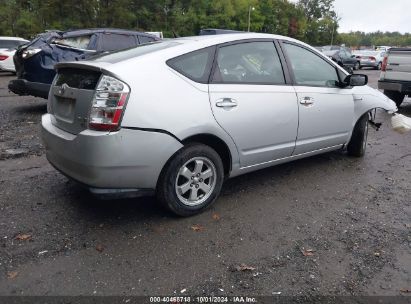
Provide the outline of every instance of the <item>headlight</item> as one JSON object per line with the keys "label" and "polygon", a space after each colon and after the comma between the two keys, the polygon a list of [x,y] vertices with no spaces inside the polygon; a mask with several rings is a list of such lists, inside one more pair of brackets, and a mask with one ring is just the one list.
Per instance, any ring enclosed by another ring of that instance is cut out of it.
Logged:
{"label": "headlight", "polygon": [[24,58],[25,59],[30,57],[36,54],[42,50],[40,49],[27,49],[22,52],[22,58]]}

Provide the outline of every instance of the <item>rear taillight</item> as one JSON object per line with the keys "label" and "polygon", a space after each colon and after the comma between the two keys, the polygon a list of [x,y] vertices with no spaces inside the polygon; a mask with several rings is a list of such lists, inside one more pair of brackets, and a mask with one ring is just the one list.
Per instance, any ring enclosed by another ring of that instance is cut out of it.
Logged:
{"label": "rear taillight", "polygon": [[376,61],[376,58],[372,56],[371,57],[370,55],[369,60],[374,61]]}
{"label": "rear taillight", "polygon": [[5,55],[0,55],[0,61],[6,60],[9,56]]}
{"label": "rear taillight", "polygon": [[117,79],[110,76],[104,75],[100,80],[97,86],[96,92],[94,96],[89,117],[89,128],[94,130],[105,131],[115,131],[119,129],[122,115],[130,90],[126,84]]}
{"label": "rear taillight", "polygon": [[381,71],[385,72],[387,67],[388,60],[388,56],[385,56],[382,63]]}

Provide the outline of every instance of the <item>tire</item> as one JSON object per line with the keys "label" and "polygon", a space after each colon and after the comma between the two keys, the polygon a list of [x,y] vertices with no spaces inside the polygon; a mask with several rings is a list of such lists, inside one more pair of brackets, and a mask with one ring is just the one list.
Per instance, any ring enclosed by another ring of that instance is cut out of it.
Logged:
{"label": "tire", "polygon": [[382,64],[383,63],[379,62],[376,68],[376,70],[381,70],[382,66]]}
{"label": "tire", "polygon": [[405,97],[405,94],[400,92],[394,91],[384,90],[384,94],[391,99],[396,103],[397,107],[400,107]]}
{"label": "tire", "polygon": [[360,63],[358,62],[357,61],[354,65],[353,70],[356,71],[354,70],[359,70],[360,68]]}
{"label": "tire", "polygon": [[200,213],[214,202],[220,193],[224,178],[224,169],[222,161],[217,152],[207,145],[196,143],[191,143],[180,150],[169,160],[163,169],[157,185],[157,198],[160,203],[170,211],[179,216],[191,216]]}
{"label": "tire", "polygon": [[359,157],[363,157],[365,153],[367,143],[368,133],[368,123],[369,115],[370,114],[366,113],[358,120],[353,130],[352,136],[347,146],[347,154],[350,156]]}

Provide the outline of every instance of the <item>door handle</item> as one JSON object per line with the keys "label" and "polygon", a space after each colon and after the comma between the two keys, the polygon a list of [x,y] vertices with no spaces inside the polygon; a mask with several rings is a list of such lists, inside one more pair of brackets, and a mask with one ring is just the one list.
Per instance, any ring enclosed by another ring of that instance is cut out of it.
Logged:
{"label": "door handle", "polygon": [[310,97],[304,97],[300,100],[300,104],[304,105],[305,106],[312,106],[314,103],[314,99]]}
{"label": "door handle", "polygon": [[224,98],[222,99],[221,99],[216,102],[216,106],[218,107],[227,108],[232,108],[237,106],[237,102],[233,99],[229,98]]}

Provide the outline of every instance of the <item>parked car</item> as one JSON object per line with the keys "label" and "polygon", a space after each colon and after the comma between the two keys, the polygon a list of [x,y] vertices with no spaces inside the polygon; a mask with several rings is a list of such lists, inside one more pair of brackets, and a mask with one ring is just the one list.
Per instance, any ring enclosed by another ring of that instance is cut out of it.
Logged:
{"label": "parked car", "polygon": [[159,40],[160,39],[150,34],[132,31],[116,29],[87,29],[83,30],[79,30],[63,32],[53,31],[41,34],[29,44],[19,49],[14,56],[14,61],[16,68],[18,79],[10,81],[8,86],[11,91],[19,95],[32,95],[38,97],[47,98],[51,84],[55,75],[54,65],[60,62],[85,60],[100,53],[124,49],[134,47],[140,44]]}
{"label": "parked car", "polygon": [[334,49],[329,50],[325,49],[323,49],[323,53],[342,67],[354,69],[352,70],[358,70],[360,67],[360,60],[356,58],[356,56],[351,53],[348,49],[344,48]]}
{"label": "parked car", "polygon": [[368,113],[377,107],[392,112],[398,111],[395,104],[380,92],[365,85],[368,79],[366,75],[350,75],[331,60],[307,44],[286,37],[266,34],[244,33],[235,34],[202,36],[164,41],[102,56],[88,61],[56,64],[57,76],[50,91],[47,114],[42,117],[42,134],[48,159],[53,166],[71,178],[89,187],[92,193],[107,197],[156,194],[159,201],[176,214],[186,216],[198,213],[215,201],[225,179],[267,167],[321,153],[345,148],[350,156],[364,156],[369,122],[375,116]]}
{"label": "parked car", "polygon": [[396,102],[398,107],[401,105],[406,95],[411,95],[411,48],[390,48],[387,52],[384,58],[381,71],[380,79],[378,83],[378,88],[384,90],[384,94]]}
{"label": "parked car", "polygon": [[19,37],[12,37],[0,36],[0,51],[15,49],[21,45],[22,45],[28,42],[24,39]]}
{"label": "parked car", "polygon": [[385,51],[379,51],[366,50],[362,51],[358,51],[352,52],[360,63],[360,69],[364,67],[371,67],[378,70],[381,70],[383,59],[384,59]]}
{"label": "parked car", "polygon": [[13,61],[13,57],[17,48],[22,45],[28,43],[29,41],[22,38],[16,37],[0,37],[0,71],[6,71],[15,72],[15,67]]}
{"label": "parked car", "polygon": [[377,51],[385,51],[385,52],[389,50],[391,47],[392,46],[376,46],[375,49]]}

